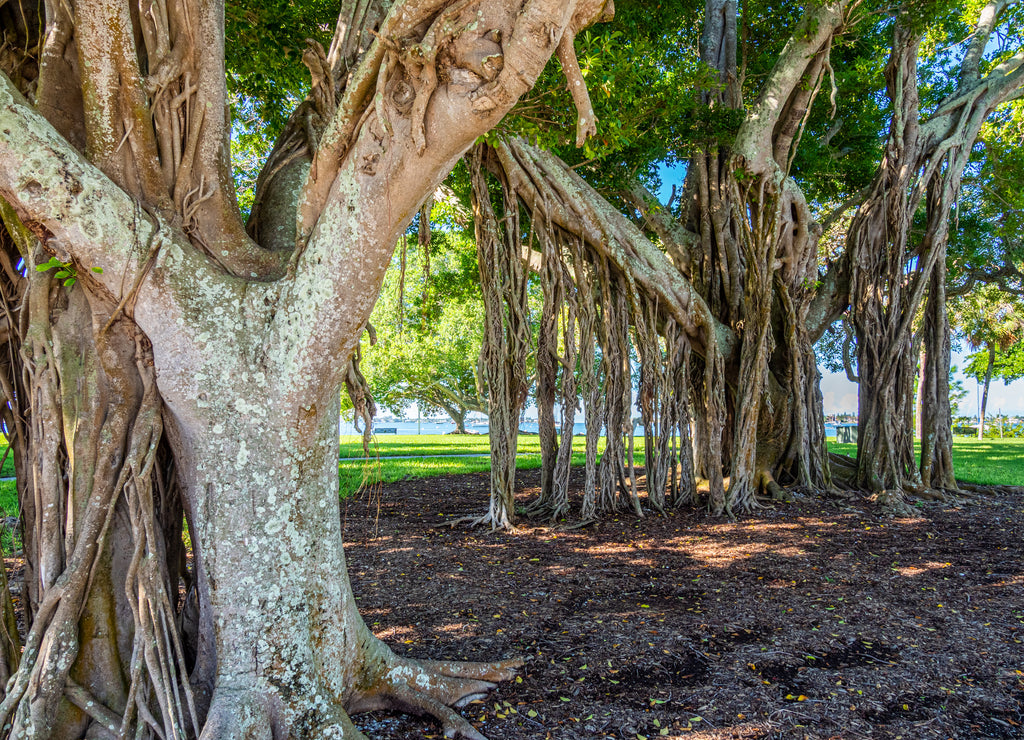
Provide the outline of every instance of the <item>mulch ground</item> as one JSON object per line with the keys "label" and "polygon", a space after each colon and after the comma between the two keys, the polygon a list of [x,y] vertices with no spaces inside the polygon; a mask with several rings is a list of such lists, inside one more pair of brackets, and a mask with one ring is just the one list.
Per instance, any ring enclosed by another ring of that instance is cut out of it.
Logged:
{"label": "mulch ground", "polygon": [[[693,510],[638,520],[627,514],[574,532],[528,522],[514,535],[436,526],[487,507],[487,473],[392,484],[343,505],[344,532],[351,579],[365,619],[396,651],[415,657],[478,660],[523,656],[527,661],[521,675],[462,712],[491,740],[645,738],[1024,738],[1024,490],[999,493],[964,505],[928,504],[916,518],[887,519],[865,501],[808,497],[734,521],[712,520]],[[355,716],[356,723],[373,740],[440,738],[440,726],[428,720],[382,712]],[[537,496],[538,472],[518,474],[519,503],[525,504]]]}

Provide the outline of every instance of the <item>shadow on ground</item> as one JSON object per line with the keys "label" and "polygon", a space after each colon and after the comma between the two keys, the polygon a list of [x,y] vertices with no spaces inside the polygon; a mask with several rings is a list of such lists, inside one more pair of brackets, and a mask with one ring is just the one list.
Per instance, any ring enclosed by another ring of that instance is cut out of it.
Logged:
{"label": "shadow on ground", "polygon": [[[481,660],[521,656],[529,661],[519,678],[463,712],[490,740],[635,738],[1024,738],[1024,494],[998,496],[962,506],[931,504],[915,519],[882,518],[867,503],[809,498],[732,522],[710,519],[690,510],[638,521],[628,514],[576,532],[529,523],[516,534],[493,534],[436,526],[486,507],[487,473],[387,485],[376,495],[343,503],[346,554],[364,619],[397,651],[417,657]],[[426,720],[378,713],[356,716],[356,723],[374,740],[440,737],[440,727]],[[536,496],[537,470],[518,476],[521,504]]]}

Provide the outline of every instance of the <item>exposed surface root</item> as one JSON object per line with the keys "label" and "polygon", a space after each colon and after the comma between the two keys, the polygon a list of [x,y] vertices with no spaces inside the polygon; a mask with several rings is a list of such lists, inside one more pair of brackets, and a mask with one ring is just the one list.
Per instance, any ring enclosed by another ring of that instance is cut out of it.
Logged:
{"label": "exposed surface root", "polygon": [[1024,491],[1024,487],[1018,486],[997,485],[993,486],[980,485],[958,481],[956,482],[962,491],[984,495],[996,494],[1001,495],[1021,495]]}
{"label": "exposed surface root", "polygon": [[528,518],[536,520],[546,519],[553,524],[568,514],[570,508],[568,500],[564,500],[552,498],[546,501],[542,498],[535,501],[526,507],[525,514]]}
{"label": "exposed surface root", "polygon": [[471,515],[459,518],[453,521],[444,523],[443,526],[447,526],[453,528],[459,525],[465,525],[469,528],[473,528],[481,526],[489,526],[491,532],[502,530],[508,532],[512,532],[516,531],[516,527],[510,522],[503,518],[497,517],[490,512],[482,515]]}
{"label": "exposed surface root", "polygon": [[876,504],[885,512],[897,517],[914,517],[919,516],[919,512],[914,509],[908,502],[903,492],[899,489],[887,489],[871,496],[870,500]]}
{"label": "exposed surface root", "polygon": [[487,740],[469,722],[451,707],[460,708],[475,700],[484,698],[497,682],[512,679],[523,663],[519,660],[485,663],[437,661],[417,661],[393,655],[384,666],[386,670],[373,683],[372,687],[355,697],[350,708],[352,712],[392,709],[423,716],[432,716],[442,723],[444,737],[471,740]]}
{"label": "exposed surface root", "polygon": [[935,488],[927,488],[918,493],[917,497],[923,500],[929,501],[948,502],[955,500],[954,496],[948,494],[943,490]]}
{"label": "exposed surface root", "polygon": [[772,501],[788,502],[792,502],[793,498],[789,491],[779,484],[769,472],[763,472],[761,478],[764,489]]}

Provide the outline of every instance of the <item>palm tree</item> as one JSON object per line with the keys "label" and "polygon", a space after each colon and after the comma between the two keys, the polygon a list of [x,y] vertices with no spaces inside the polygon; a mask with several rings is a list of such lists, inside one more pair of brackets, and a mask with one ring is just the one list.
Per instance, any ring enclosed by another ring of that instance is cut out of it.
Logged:
{"label": "palm tree", "polygon": [[960,299],[953,313],[953,318],[972,350],[987,350],[987,356],[983,374],[978,363],[971,363],[978,369],[973,373],[969,368],[967,373],[979,379],[984,375],[983,392],[979,412],[978,439],[983,438],[985,418],[989,389],[996,361],[997,352],[1005,352],[1016,343],[1024,341],[1024,304],[1019,297],[1004,292],[994,285],[986,285]]}

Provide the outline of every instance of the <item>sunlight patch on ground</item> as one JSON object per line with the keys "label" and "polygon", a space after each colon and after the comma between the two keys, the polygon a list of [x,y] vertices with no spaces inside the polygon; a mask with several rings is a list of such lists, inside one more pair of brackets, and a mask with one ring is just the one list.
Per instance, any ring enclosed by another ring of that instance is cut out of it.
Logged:
{"label": "sunlight patch on ground", "polygon": [[699,545],[686,547],[686,553],[695,560],[700,561],[710,567],[728,567],[738,560],[747,560],[757,556],[771,554],[785,557],[802,558],[809,554],[801,547],[789,545],[782,547],[765,542],[751,542],[729,545],[713,541],[703,541]]}
{"label": "sunlight patch on ground", "polygon": [[895,569],[901,576],[909,577],[918,576],[933,570],[948,568],[951,564],[947,562],[942,563],[938,562],[927,562],[916,565],[896,567]]}

